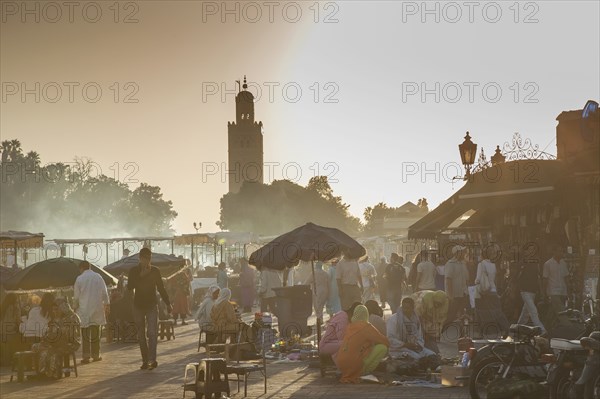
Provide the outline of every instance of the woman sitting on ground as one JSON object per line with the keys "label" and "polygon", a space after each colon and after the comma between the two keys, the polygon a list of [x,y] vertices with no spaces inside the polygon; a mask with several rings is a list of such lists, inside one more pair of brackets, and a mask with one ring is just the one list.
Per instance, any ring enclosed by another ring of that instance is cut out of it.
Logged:
{"label": "woman sitting on ground", "polygon": [[357,306],[362,304],[359,302],[354,302],[348,310],[343,310],[335,314],[328,322],[326,330],[321,339],[319,346],[319,350],[320,354],[333,355],[338,351],[342,343],[344,337],[344,333]]}
{"label": "woman sitting on ground", "polygon": [[334,359],[338,368],[342,374],[339,382],[346,383],[356,383],[360,382],[360,376],[369,374],[374,371],[381,361],[386,355],[388,350],[389,344],[387,337],[380,333],[374,326],[369,323],[369,312],[365,306],[359,304],[354,311],[351,322],[347,327],[342,344]]}
{"label": "woman sitting on ground", "polygon": [[79,348],[81,336],[79,318],[65,299],[60,298],[56,300],[55,304],[53,308],[52,317],[48,325],[48,329],[41,342],[33,345],[31,349],[39,354],[39,367],[38,372],[43,375],[50,378],[57,379],[61,379],[64,359]]}

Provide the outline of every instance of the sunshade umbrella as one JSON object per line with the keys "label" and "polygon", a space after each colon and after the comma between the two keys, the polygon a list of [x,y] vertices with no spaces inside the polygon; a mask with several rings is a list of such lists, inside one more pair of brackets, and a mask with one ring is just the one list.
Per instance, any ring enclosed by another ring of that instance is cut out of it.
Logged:
{"label": "sunshade umbrella", "polygon": [[[29,290],[66,287],[74,285],[76,279],[79,275],[79,264],[83,261],[79,259],[61,257],[46,260],[32,264],[16,273],[3,283],[6,290],[18,290],[16,289]],[[115,285],[119,282],[113,275],[93,265],[92,264],[91,270],[101,275],[107,285]]]}
{"label": "sunshade umbrella", "polygon": [[[297,228],[276,238],[250,255],[249,263],[260,269],[265,268],[280,270],[297,265],[300,260],[311,261],[313,277],[314,292],[316,293],[316,281],[314,267],[314,261],[328,261],[343,254],[349,258],[358,259],[366,254],[365,248],[355,240],[339,229],[320,226],[312,223],[308,223],[303,226]],[[319,342],[321,337],[320,325],[322,321],[317,318],[317,337]]]}
{"label": "sunshade umbrella", "polygon": [[258,270],[265,268],[280,270],[297,265],[300,260],[307,261],[321,261],[325,262],[338,257],[342,254],[354,259],[360,258],[366,254],[365,248],[355,240],[339,229],[320,226],[312,223],[308,223],[303,226],[297,228],[274,239],[250,255],[249,263],[256,266]]}
{"label": "sunshade umbrella", "polygon": [[[180,267],[186,264],[185,259],[172,255],[160,253],[154,253],[153,251],[151,259],[151,264],[160,268],[162,277],[167,277],[179,270]],[[129,270],[139,264],[139,253],[127,257],[119,260],[104,267],[105,270],[117,276],[123,273],[127,274]]]}

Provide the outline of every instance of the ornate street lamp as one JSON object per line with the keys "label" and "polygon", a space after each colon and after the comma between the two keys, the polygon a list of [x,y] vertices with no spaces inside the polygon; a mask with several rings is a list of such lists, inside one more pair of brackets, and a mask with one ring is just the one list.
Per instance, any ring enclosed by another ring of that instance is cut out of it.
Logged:
{"label": "ornate street lamp", "polygon": [[470,176],[471,172],[471,168],[475,161],[477,150],[477,144],[473,143],[470,136],[467,130],[464,142],[459,145],[459,149],[461,160],[466,172],[464,180],[467,180]]}
{"label": "ornate street lamp", "polygon": [[498,144],[497,147],[495,151],[495,153],[491,158],[492,166],[494,166],[505,162],[506,157],[502,154],[500,149]]}
{"label": "ornate street lamp", "polygon": [[201,222],[195,223],[197,222],[193,222],[193,226],[197,233],[198,233],[199,229],[202,227],[202,223]]}

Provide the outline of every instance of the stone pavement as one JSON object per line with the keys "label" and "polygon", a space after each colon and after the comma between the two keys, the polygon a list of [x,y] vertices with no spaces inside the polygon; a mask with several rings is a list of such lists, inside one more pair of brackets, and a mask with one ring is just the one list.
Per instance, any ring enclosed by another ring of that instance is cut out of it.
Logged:
{"label": "stone pavement", "polygon": [[[187,363],[196,361],[205,355],[203,349],[197,353],[198,326],[191,322],[188,326],[176,326],[176,340],[158,342],[158,368],[150,371],[138,370],[141,362],[138,344],[110,343],[102,342],[102,361],[78,366],[79,377],[72,376],[56,381],[41,381],[9,382],[10,371],[8,367],[0,369],[0,397],[4,399],[31,398],[35,399],[50,398],[182,398],[183,370]],[[309,368],[307,362],[293,362],[289,363],[268,364],[268,393],[263,396],[263,382],[261,373],[251,373],[248,389],[248,398],[325,398],[329,399],[344,398],[441,398],[464,399],[469,398],[467,388],[421,388],[390,386],[368,383],[354,385],[340,384],[332,372],[322,379],[318,369]],[[243,398],[243,383],[239,394],[235,382],[230,381],[232,398]],[[186,398],[194,398],[193,394],[187,391]]]}

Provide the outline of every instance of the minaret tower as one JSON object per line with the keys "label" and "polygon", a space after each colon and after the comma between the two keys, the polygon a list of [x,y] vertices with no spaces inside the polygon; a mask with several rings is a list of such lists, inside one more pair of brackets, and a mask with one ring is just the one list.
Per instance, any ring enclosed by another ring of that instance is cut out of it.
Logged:
{"label": "minaret tower", "polygon": [[263,147],[262,122],[255,122],[254,105],[254,95],[246,89],[248,88],[246,76],[244,76],[242,88],[236,96],[236,122],[228,122],[228,160],[227,173],[229,185],[229,192],[238,193],[244,182],[253,183],[263,183]]}

